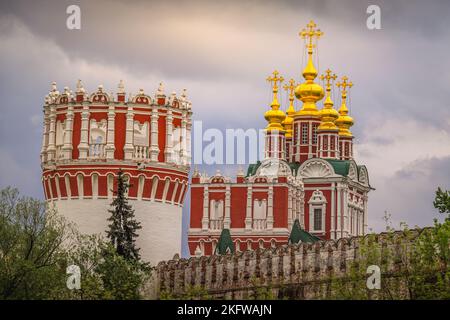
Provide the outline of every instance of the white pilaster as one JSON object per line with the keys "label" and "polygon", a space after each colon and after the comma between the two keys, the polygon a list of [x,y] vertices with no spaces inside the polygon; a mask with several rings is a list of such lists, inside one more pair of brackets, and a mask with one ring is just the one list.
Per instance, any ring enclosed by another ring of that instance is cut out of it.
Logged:
{"label": "white pilaster", "polygon": [[186,143],[187,129],[186,131],[187,124],[186,115],[186,111],[183,111],[182,115],[181,126],[181,132],[180,151],[180,156],[181,164],[185,165],[187,163],[186,156]]}
{"label": "white pilaster", "polygon": [[246,212],[245,225],[245,229],[246,231],[250,231],[252,228],[252,188],[253,187],[249,186],[247,188],[247,203]]}
{"label": "white pilaster", "polygon": [[88,155],[89,147],[88,143],[89,117],[89,106],[85,105],[81,114],[81,121],[80,140],[80,144],[78,145],[79,155],[79,159],[87,159]]}
{"label": "white pilaster", "polygon": [[173,116],[172,111],[170,108],[167,110],[166,123],[166,144],[164,153],[165,155],[165,162],[170,163],[174,162],[173,161]]}
{"label": "white pilaster", "polygon": [[223,228],[225,229],[229,229],[231,224],[231,203],[230,199],[231,195],[230,185],[227,184],[226,186],[225,197],[225,207],[224,220],[224,224]]}
{"label": "white pilaster", "polygon": [[127,160],[131,160],[133,157],[134,150],[133,141],[133,132],[134,122],[133,124],[134,113],[132,107],[128,107],[126,118],[126,137],[124,149],[124,159]]}
{"label": "white pilaster", "polygon": [[158,110],[157,106],[152,107],[151,122],[151,140],[150,153],[150,157],[151,161],[158,161],[159,148],[158,143],[158,118],[159,118],[158,114]]}
{"label": "white pilaster", "polygon": [[106,152],[106,159],[110,160],[114,159],[115,145],[114,141],[115,135],[115,109],[113,105],[110,105],[108,111],[107,135]]}
{"label": "white pilaster", "polygon": [[204,186],[203,205],[203,209],[202,226],[202,230],[207,231],[209,228],[209,193],[208,186],[206,185]]}
{"label": "white pilaster", "polygon": [[341,212],[342,205],[342,201],[341,203],[342,197],[342,187],[339,182],[337,186],[337,230],[338,238],[342,238],[343,236],[342,216],[342,210]]}
{"label": "white pilaster", "polygon": [[290,187],[288,191],[288,230],[291,230],[293,223],[293,203],[292,199],[293,197],[292,195],[293,191],[291,187]]}
{"label": "white pilaster", "polygon": [[43,135],[41,151],[41,163],[45,163],[47,160],[47,149],[49,138],[49,112],[47,108],[44,108],[44,112],[43,131]]}
{"label": "white pilaster", "polygon": [[47,160],[50,161],[55,161],[56,151],[55,141],[56,135],[56,107],[53,105],[50,106],[49,123],[49,132],[48,139],[47,156]]}
{"label": "white pilaster", "polygon": [[190,165],[191,163],[191,131],[192,125],[190,120],[189,117],[187,122],[186,129],[186,159],[187,163],[185,164]]}
{"label": "white pilaster", "polygon": [[331,193],[331,214],[330,233],[330,238],[332,239],[336,239],[336,212],[335,199],[336,187],[336,183],[333,182],[332,184]]}
{"label": "white pilaster", "polygon": [[274,218],[273,213],[273,185],[270,185],[269,187],[268,194],[267,221],[267,229],[269,230],[273,229]]}
{"label": "white pilaster", "polygon": [[73,148],[72,144],[73,124],[73,119],[74,115],[73,110],[73,106],[69,105],[68,108],[67,115],[66,113],[65,129],[64,144],[62,149],[63,153],[63,159],[68,160],[72,158],[72,152]]}

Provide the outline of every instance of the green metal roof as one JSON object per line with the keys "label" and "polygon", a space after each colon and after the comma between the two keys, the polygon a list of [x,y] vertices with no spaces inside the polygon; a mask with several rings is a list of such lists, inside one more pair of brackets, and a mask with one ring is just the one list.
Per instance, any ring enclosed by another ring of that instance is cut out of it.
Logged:
{"label": "green metal roof", "polygon": [[224,255],[228,253],[234,253],[234,247],[233,243],[229,229],[223,229],[221,233],[220,237],[215,250],[215,254]]}
{"label": "green metal roof", "polygon": [[[248,166],[247,173],[246,177],[252,176],[256,174],[256,172],[260,166],[261,165],[261,161],[257,161],[257,163],[253,164],[251,164]],[[289,167],[290,167],[293,174],[296,175],[298,169],[300,165],[300,163],[292,162],[293,163],[288,163]]]}
{"label": "green metal roof", "polygon": [[258,160],[256,164],[251,164],[248,166],[246,178],[247,177],[255,175],[257,170],[261,164],[260,160],[259,162]]}
{"label": "green metal roof", "polygon": [[332,165],[335,172],[335,173],[343,176],[347,176],[349,171],[350,165],[350,161],[348,160],[339,160],[327,159],[323,159],[328,162]]}
{"label": "green metal roof", "polygon": [[314,243],[320,240],[321,239],[309,233],[302,229],[301,230],[300,224],[298,219],[296,219],[293,225],[289,238],[289,243],[294,244],[296,244],[300,242],[313,243]]}

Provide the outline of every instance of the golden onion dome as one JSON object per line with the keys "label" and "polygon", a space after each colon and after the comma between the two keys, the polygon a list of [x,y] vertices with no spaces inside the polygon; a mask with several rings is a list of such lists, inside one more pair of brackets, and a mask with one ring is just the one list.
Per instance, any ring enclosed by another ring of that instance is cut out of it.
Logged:
{"label": "golden onion dome", "polygon": [[335,122],[335,123],[339,129],[339,136],[346,136],[351,137],[353,136],[349,128],[354,125],[354,121],[352,117],[348,115],[348,109],[345,103],[343,103],[340,108],[339,111],[339,116]]}
{"label": "golden onion dome", "polygon": [[293,118],[288,115],[286,115],[285,119],[282,123],[283,127],[286,132],[285,137],[288,138],[292,138],[293,128],[292,130],[293,124]]}
{"label": "golden onion dome", "polygon": [[313,53],[313,49],[315,46],[313,43],[313,38],[319,38],[324,34],[318,29],[316,29],[316,25],[312,20],[300,34],[301,38],[308,39],[307,47],[308,55],[308,61],[306,66],[302,73],[303,77],[306,81],[295,88],[295,96],[303,102],[302,108],[295,114],[299,116],[312,116],[317,117],[320,115],[316,105],[316,102],[320,100],[324,97],[324,92],[323,87],[313,81],[317,77],[318,73],[314,66],[312,57]]}
{"label": "golden onion dome", "polygon": [[337,86],[341,88],[342,103],[339,112],[339,116],[335,123],[339,129],[339,136],[349,137],[353,136],[349,128],[355,124],[353,118],[348,115],[349,111],[346,105],[347,92],[347,88],[351,88],[354,84],[351,82],[347,82],[348,79],[345,75],[342,79],[342,82],[338,83],[337,82]]}
{"label": "golden onion dome", "polygon": [[268,124],[266,128],[268,130],[275,130],[284,131],[283,125],[282,124],[286,117],[285,113],[281,110],[277,109],[273,109],[265,112],[264,116],[265,118],[268,122]]}
{"label": "golden onion dome", "polygon": [[269,122],[266,128],[267,131],[274,130],[283,131],[284,133],[284,128],[282,124],[286,117],[286,115],[283,111],[279,109],[280,105],[277,98],[278,88],[278,84],[284,81],[284,78],[279,75],[278,71],[274,70],[272,78],[270,75],[266,80],[272,83],[273,99],[271,105],[271,110],[266,111],[264,115],[265,119]]}
{"label": "golden onion dome", "polygon": [[320,115],[321,123],[318,128],[318,130],[337,130],[338,128],[335,123],[335,121],[339,118],[339,114],[338,111],[333,108],[333,103],[330,96],[328,95],[324,103],[324,108],[320,111]]}
{"label": "golden onion dome", "polygon": [[327,69],[324,74],[320,76],[320,79],[325,81],[326,89],[326,94],[327,92],[326,98],[324,102],[324,108],[320,112],[320,116],[321,122],[317,130],[338,130],[338,128],[335,123],[335,122],[339,116],[339,114],[333,107],[334,104],[331,98],[331,88],[332,82],[338,77],[329,69]]}

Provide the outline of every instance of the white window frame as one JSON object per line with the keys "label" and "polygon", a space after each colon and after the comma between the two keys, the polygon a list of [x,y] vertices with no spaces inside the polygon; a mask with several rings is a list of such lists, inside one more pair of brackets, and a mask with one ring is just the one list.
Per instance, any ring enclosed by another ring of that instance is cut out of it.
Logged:
{"label": "white window frame", "polygon": [[[327,201],[321,190],[316,189],[313,193],[311,197],[308,202],[309,206],[309,232],[312,233],[324,233],[325,231],[325,223],[326,211]],[[314,209],[320,209],[322,214],[321,225],[321,229],[319,230],[314,229]]]}

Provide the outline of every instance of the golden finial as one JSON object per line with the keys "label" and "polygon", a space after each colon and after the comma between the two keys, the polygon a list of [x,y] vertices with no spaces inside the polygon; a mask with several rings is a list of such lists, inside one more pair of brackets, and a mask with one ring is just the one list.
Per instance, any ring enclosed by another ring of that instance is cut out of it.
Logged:
{"label": "golden finial", "polygon": [[314,38],[319,39],[323,34],[323,32],[316,28],[318,26],[311,20],[303,30],[299,34],[301,38],[308,40],[306,45],[308,53],[308,59],[307,64],[302,73],[303,77],[306,81],[295,88],[295,96],[303,102],[302,109],[296,114],[303,116],[311,116],[316,117],[320,114],[317,109],[316,102],[323,98],[324,94],[324,91],[322,87],[314,82],[314,80],[317,76],[318,72],[314,66],[312,57],[314,45],[313,40]]}
{"label": "golden finial", "polygon": [[281,84],[284,80],[285,79],[281,76],[279,76],[279,72],[276,70],[271,74],[274,76],[269,76],[266,80],[269,82],[271,82],[273,94],[273,100],[271,105],[272,107],[276,107],[276,109],[278,109],[280,105],[279,105],[277,97],[278,89],[278,84],[282,85]]}
{"label": "golden finial", "polygon": [[339,136],[347,136],[352,137],[352,134],[349,129],[354,123],[354,120],[348,114],[348,109],[346,105],[346,101],[348,90],[347,92],[347,88],[351,88],[353,85],[353,83],[348,81],[348,77],[344,76],[341,81],[336,84],[337,87],[341,89],[341,95],[342,101],[341,106],[339,110],[339,117],[335,122],[339,129]]}
{"label": "golden finial", "polygon": [[338,77],[329,69],[327,69],[324,74],[320,76],[320,79],[325,82],[327,96],[324,102],[324,108],[320,112],[321,123],[318,128],[320,130],[338,130],[338,128],[335,124],[336,119],[339,117],[339,113],[333,108],[333,102],[331,98],[331,88],[332,84]]}
{"label": "golden finial", "polygon": [[292,115],[295,113],[294,104],[294,96],[295,98],[294,92],[296,85],[296,83],[294,79],[290,79],[289,82],[289,84],[286,84],[282,87],[288,92],[289,96],[289,106],[287,110],[287,114],[291,116]]}
{"label": "golden finial", "polygon": [[336,74],[332,73],[333,72],[329,69],[327,69],[324,74],[320,76],[320,80],[324,81],[326,86],[326,92],[328,93],[331,91],[332,81],[335,81],[337,78]]}
{"label": "golden finial", "polygon": [[273,99],[271,105],[271,109],[265,113],[265,118],[269,123],[266,129],[269,130],[275,130],[284,131],[281,124],[286,116],[284,112],[279,109],[280,105],[278,101],[277,97],[279,86],[284,80],[283,76],[279,76],[279,73],[276,69],[272,74],[272,76],[267,77],[267,81],[271,83],[272,87],[273,95]]}
{"label": "golden finial", "polygon": [[300,35],[302,39],[304,39],[308,38],[308,45],[307,43],[308,54],[312,55],[313,51],[313,49],[315,46],[313,43],[313,38],[315,38],[319,39],[323,34],[323,33],[320,29],[316,29],[317,25],[316,24],[312,19],[306,26],[299,34]]}
{"label": "golden finial", "polygon": [[294,99],[295,97],[294,92],[296,85],[296,83],[294,79],[290,79],[288,84],[286,84],[282,87],[288,92],[289,98],[289,106],[286,112],[286,117],[284,121],[283,120],[283,125],[286,131],[286,138],[291,138],[293,129],[292,131],[293,120],[292,116],[295,114],[294,103]]}

